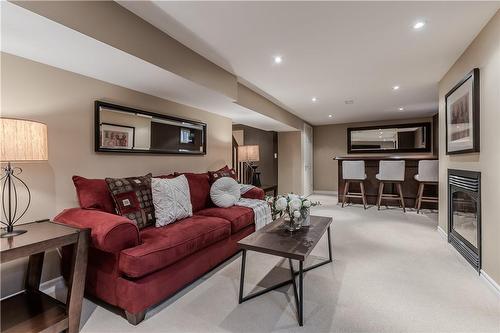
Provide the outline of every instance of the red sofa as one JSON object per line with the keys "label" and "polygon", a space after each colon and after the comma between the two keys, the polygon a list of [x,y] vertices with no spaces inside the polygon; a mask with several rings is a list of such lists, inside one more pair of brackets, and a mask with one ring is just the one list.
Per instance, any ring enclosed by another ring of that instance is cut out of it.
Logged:
{"label": "red sofa", "polygon": [[[128,321],[135,325],[143,320],[147,309],[165,300],[239,251],[236,242],[255,231],[253,211],[245,207],[235,206],[228,208],[214,207],[211,203],[209,193],[210,187],[208,174],[185,174],[188,180],[193,208],[193,216],[160,228],[150,227],[140,230],[130,220],[109,211],[112,206],[105,192],[104,180],[87,180],[88,189],[79,187],[77,181],[85,178],[74,179],[80,201],[81,208],[66,209],[53,220],[72,226],[91,229],[91,245],[89,251],[86,285],[86,293],[124,310]],[[62,273],[67,271],[71,258],[71,249],[63,248]],[[261,189],[255,188],[245,194],[243,197],[263,199],[265,194]],[[89,207],[89,200],[93,202]]]}

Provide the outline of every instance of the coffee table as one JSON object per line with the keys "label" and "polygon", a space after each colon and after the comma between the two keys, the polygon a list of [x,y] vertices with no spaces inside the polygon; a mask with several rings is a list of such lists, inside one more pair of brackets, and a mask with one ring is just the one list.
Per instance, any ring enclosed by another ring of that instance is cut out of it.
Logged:
{"label": "coffee table", "polygon": [[[289,284],[293,285],[294,293],[299,325],[303,327],[303,296],[304,292],[303,283],[304,272],[308,271],[321,266],[332,262],[330,227],[332,221],[332,217],[311,216],[311,225],[307,227],[303,227],[299,230],[291,233],[283,228],[283,219],[278,219],[239,241],[238,244],[242,251],[242,259],[239,296],[239,304]],[[246,255],[247,250],[283,257],[289,259],[290,271],[290,279],[277,284],[249,295],[243,296],[244,286]],[[327,232],[328,246],[328,259],[304,269],[304,262],[326,231]],[[292,260],[297,260],[299,264],[299,268],[298,272],[294,270]],[[296,278],[298,276],[299,281],[297,287]]]}

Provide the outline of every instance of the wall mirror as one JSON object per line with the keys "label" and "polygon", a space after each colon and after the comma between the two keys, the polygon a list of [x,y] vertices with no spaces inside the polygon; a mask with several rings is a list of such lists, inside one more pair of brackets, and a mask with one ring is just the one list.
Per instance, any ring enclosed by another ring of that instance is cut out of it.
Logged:
{"label": "wall mirror", "polygon": [[200,122],[178,118],[98,101],[95,101],[95,151],[102,152],[137,153],[206,155],[206,124]]}
{"label": "wall mirror", "polygon": [[351,128],[347,128],[347,135],[348,153],[356,153],[407,152],[431,152],[431,123],[416,123],[414,124],[403,124],[365,127]]}

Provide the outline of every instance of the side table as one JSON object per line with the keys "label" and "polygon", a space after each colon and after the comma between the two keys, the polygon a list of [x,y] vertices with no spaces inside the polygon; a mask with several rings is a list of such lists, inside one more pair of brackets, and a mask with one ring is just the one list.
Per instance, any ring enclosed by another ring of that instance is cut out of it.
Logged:
{"label": "side table", "polygon": [[[29,256],[28,268],[25,283],[25,290],[1,301],[1,332],[60,332],[66,330],[70,333],[75,333],[79,331],[80,319],[84,291],[90,229],[78,229],[52,222],[45,221],[25,224],[21,225],[27,232],[18,236],[6,238],[1,238],[1,247],[0,256],[2,264],[19,258]],[[68,284],[68,291],[66,303],[61,302],[47,295],[39,290],[43,263],[45,251],[72,244],[74,244],[75,249],[73,253],[72,267]]]}

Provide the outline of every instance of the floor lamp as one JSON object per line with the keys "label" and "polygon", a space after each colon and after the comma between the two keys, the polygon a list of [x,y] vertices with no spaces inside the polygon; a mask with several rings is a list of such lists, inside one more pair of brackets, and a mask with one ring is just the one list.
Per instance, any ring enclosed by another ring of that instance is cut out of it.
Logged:
{"label": "floor lamp", "polygon": [[[251,173],[252,177],[251,184],[255,186],[261,186],[260,177],[260,173],[255,170],[259,167],[254,163],[259,161],[259,145],[244,145],[238,147],[238,162],[248,165],[251,169]],[[248,182],[248,179],[245,181]]]}
{"label": "floor lamp", "polygon": [[[2,197],[1,203],[2,209],[0,222],[4,225],[0,238],[18,236],[27,230],[14,229],[14,225],[26,214],[31,202],[31,194],[27,185],[19,176],[22,172],[21,168],[12,166],[11,162],[34,161],[43,161],[48,159],[47,136],[47,126],[42,123],[27,120],[7,118],[0,118],[0,161],[4,164],[1,169],[2,173],[0,180]],[[25,205],[19,202],[19,195],[21,191],[26,191],[27,195],[27,199]]]}

